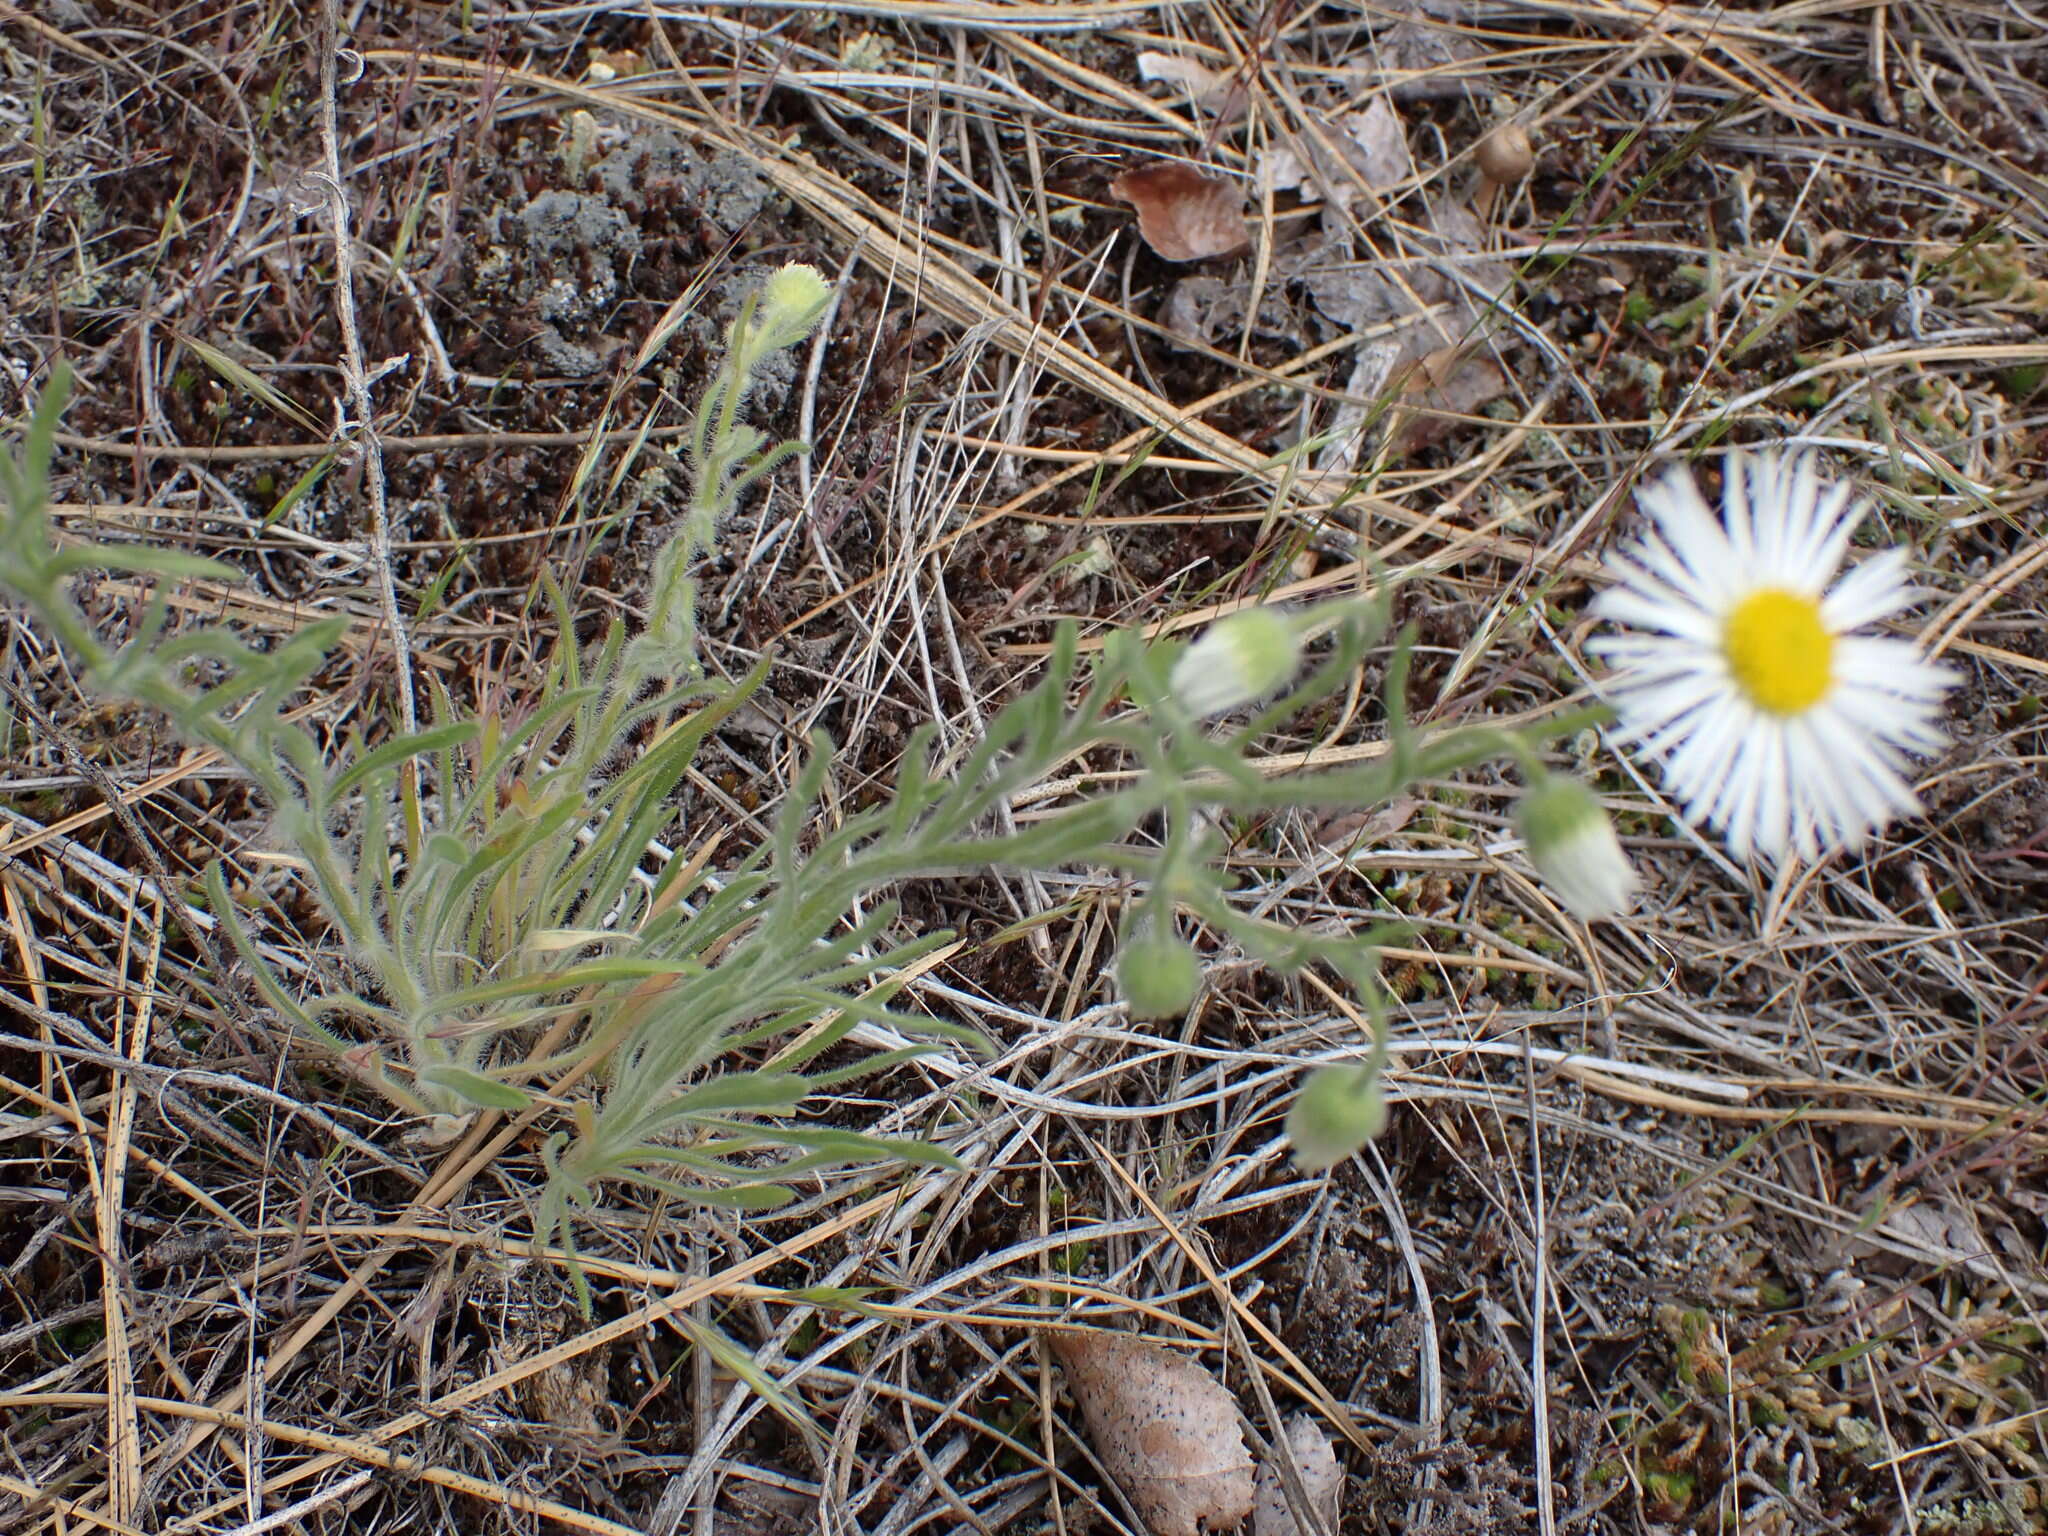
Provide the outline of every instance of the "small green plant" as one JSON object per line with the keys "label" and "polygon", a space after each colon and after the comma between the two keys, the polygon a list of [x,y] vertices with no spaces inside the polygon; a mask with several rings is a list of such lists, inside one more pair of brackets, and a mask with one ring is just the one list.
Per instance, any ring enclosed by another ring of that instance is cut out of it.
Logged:
{"label": "small green plant", "polygon": [[[342,623],[323,620],[264,650],[217,629],[171,634],[162,590],[118,649],[103,644],[70,594],[71,580],[94,568],[231,581],[232,569],[160,548],[58,544],[47,522],[49,463],[66,382],[54,378],[28,425],[20,457],[1,456],[0,582],[109,695],[149,707],[246,770],[345,949],[356,984],[297,995],[259,954],[215,863],[205,874],[210,907],[276,1014],[414,1115],[536,1110],[549,1129],[538,1235],[573,1248],[573,1217],[608,1179],[636,1180],[700,1202],[757,1209],[789,1198],[791,1177],[849,1161],[951,1162],[937,1143],[880,1139],[805,1115],[814,1095],[971,1034],[899,1005],[897,976],[950,936],[902,932],[897,907],[874,899],[907,881],[974,871],[1087,863],[1131,878],[1119,975],[1137,1014],[1184,1012],[1202,981],[1181,924],[1190,918],[1275,969],[1325,965],[1350,980],[1375,1021],[1381,1010],[1375,947],[1385,933],[1312,934],[1248,915],[1232,903],[1217,867],[1219,824],[1284,807],[1359,808],[1523,743],[1487,727],[1421,741],[1403,716],[1406,646],[1395,646],[1387,693],[1388,751],[1377,761],[1278,777],[1263,771],[1251,749],[1273,724],[1344,687],[1387,626],[1385,604],[1344,600],[1300,611],[1254,609],[1222,621],[1191,646],[1116,633],[1084,670],[1074,629],[1062,627],[1038,683],[999,713],[957,769],[938,772],[931,726],[912,735],[887,802],[833,823],[818,813],[833,757],[820,735],[764,842],[714,874],[709,859],[658,855],[695,750],[763,680],[769,663],[732,685],[706,679],[697,657],[694,567],[737,497],[800,445],[772,445],[743,418],[751,380],[768,357],[810,334],[831,296],[816,271],[790,266],[735,321],[693,426],[687,515],[655,561],[646,629],[578,647],[567,600],[550,585],[560,637],[530,710],[518,718],[465,706],[436,687],[427,728],[376,743],[357,738],[330,760],[289,710],[314,686]],[[1383,1118],[1376,1058],[1314,1079],[1294,1127],[1306,1157],[1324,1163],[1356,1148]],[[1136,769],[1125,786],[1006,833],[991,830],[1007,801],[1083,754],[1108,749]]]}

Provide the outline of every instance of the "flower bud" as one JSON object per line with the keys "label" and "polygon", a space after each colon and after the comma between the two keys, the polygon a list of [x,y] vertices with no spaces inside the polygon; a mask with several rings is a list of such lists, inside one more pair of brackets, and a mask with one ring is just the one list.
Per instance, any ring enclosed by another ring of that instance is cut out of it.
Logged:
{"label": "flower bud", "polygon": [[756,356],[791,346],[805,339],[815,327],[830,302],[833,290],[817,268],[803,263],[787,263],[767,280],[759,296],[747,343]]}
{"label": "flower bud", "polygon": [[1173,932],[1170,924],[1141,919],[1135,932],[1123,939],[1117,959],[1117,981],[1130,1017],[1139,1020],[1177,1018],[1185,1014],[1202,987],[1202,969],[1193,949]]}
{"label": "flower bud", "polygon": [[1239,611],[1214,624],[1176,659],[1170,674],[1170,687],[1179,704],[1197,719],[1223,713],[1271,695],[1291,680],[1300,666],[1302,647],[1301,629],[1294,615],[1275,607],[1255,607]]}
{"label": "flower bud", "polygon": [[1591,791],[1574,779],[1550,776],[1524,794],[1516,813],[1516,824],[1532,863],[1562,905],[1583,921],[1616,917],[1626,910],[1636,884],[1635,874],[1602,807]]}
{"label": "flower bud", "polygon": [[1307,1172],[1329,1168],[1358,1150],[1385,1127],[1387,1109],[1379,1071],[1374,1065],[1324,1067],[1309,1075],[1287,1116],[1286,1131],[1294,1147],[1294,1164]]}

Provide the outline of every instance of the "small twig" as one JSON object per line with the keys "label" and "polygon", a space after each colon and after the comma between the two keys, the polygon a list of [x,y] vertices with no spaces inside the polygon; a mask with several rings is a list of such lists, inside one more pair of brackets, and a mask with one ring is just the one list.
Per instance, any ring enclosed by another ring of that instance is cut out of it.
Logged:
{"label": "small twig", "polygon": [[236,1527],[226,1536],[255,1536],[295,1524],[312,1513],[349,1496],[375,1475],[375,1468],[365,1468],[336,1481],[293,1504]]}
{"label": "small twig", "polygon": [[[290,1118],[303,1118],[330,1138],[415,1186],[423,1182],[420,1172],[401,1163],[317,1107],[229,1073],[194,1068],[167,1066],[120,1056],[84,1045],[17,1037],[9,1041],[10,1048],[89,1063],[114,1073],[149,1079],[161,1084],[159,1093],[173,1093],[186,1086],[243,1096],[272,1105]],[[17,996],[8,995],[5,1003],[30,1021],[76,1040],[92,1036],[61,1013],[43,1009]],[[194,1103],[186,1111],[196,1116],[202,1112]]]}
{"label": "small twig", "polygon": [[[335,258],[335,299],[342,344],[341,366],[362,458],[365,484],[372,516],[371,553],[377,590],[393,645],[401,727],[408,736],[418,730],[409,638],[399,605],[391,561],[391,543],[383,456],[363,360],[354,291],[355,262],[348,203],[340,160],[338,120],[339,61],[344,49],[339,0],[325,0],[323,7],[320,120],[325,187],[329,203]],[[351,80],[361,75],[361,57],[347,49],[356,70]]]}
{"label": "small twig", "polygon": [[1546,1295],[1549,1284],[1547,1265],[1548,1241],[1545,1178],[1541,1149],[1542,1125],[1537,1106],[1535,1056],[1524,1034],[1524,1086],[1529,1117],[1529,1140],[1532,1180],[1531,1235],[1533,1254],[1530,1306],[1530,1384],[1536,1506],[1540,1536],[1555,1536],[1556,1527],[1548,1403],[1545,1327]]}
{"label": "small twig", "polygon": [[262,1060],[261,1054],[238,1026],[246,1024],[253,1033],[263,1033],[241,985],[239,973],[230,970],[213,932],[188,919],[185,903],[172,894],[183,888],[174,882],[127,796],[103,768],[81,751],[74,736],[48,716],[33,697],[10,678],[0,677],[0,682],[12,704],[26,716],[42,738],[56,744],[75,773],[94,789],[134,846],[163,902],[162,907],[202,956],[228,1012],[224,1022],[241,1056],[250,1061]]}

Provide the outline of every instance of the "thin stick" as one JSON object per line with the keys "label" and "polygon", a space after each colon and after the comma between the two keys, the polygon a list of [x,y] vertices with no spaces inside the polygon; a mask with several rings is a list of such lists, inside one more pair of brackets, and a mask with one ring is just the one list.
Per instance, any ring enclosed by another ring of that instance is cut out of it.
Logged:
{"label": "thin stick", "polygon": [[[342,344],[341,369],[347,390],[349,415],[354,416],[372,519],[371,556],[378,594],[393,645],[401,725],[408,736],[418,730],[408,635],[399,605],[391,563],[391,545],[383,456],[362,356],[354,288],[354,255],[349,210],[340,161],[337,101],[340,82],[338,63],[343,50],[339,0],[325,0],[322,11],[321,90],[320,115],[323,165],[335,250],[335,299]],[[348,49],[355,71],[352,80],[362,74],[361,56]]]}
{"label": "thin stick", "polygon": [[1537,1112],[1535,1056],[1524,1036],[1524,1086],[1529,1114],[1529,1144],[1533,1185],[1531,1223],[1533,1255],[1530,1306],[1530,1371],[1535,1493],[1540,1536],[1555,1536],[1556,1528],[1548,1404],[1545,1326],[1548,1244],[1545,1179],[1541,1147],[1542,1122]]}

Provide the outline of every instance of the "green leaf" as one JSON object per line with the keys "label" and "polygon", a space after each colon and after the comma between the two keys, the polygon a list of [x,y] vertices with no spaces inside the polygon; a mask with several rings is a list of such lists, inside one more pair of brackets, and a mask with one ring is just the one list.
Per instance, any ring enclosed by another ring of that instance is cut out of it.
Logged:
{"label": "green leaf", "polygon": [[245,577],[233,566],[188,552],[154,547],[94,543],[60,552],[52,562],[53,570],[64,576],[86,570],[101,569],[180,580],[203,579],[240,585]]}
{"label": "green leaf", "polygon": [[685,1312],[676,1312],[674,1316],[676,1323],[727,1372],[750,1387],[781,1417],[801,1434],[821,1457],[823,1450],[819,1428],[806,1411],[802,1402],[759,1366],[753,1355],[738,1346],[717,1330],[706,1326]]}
{"label": "green leaf", "polygon": [[49,379],[32,414],[21,466],[27,489],[32,493],[38,511],[47,493],[48,475],[57,427],[69,398],[73,374],[68,364],[58,361],[51,369]]}
{"label": "green leaf", "polygon": [[423,859],[445,865],[453,869],[461,869],[471,857],[471,849],[457,837],[447,832],[436,832],[428,836],[424,846]]}
{"label": "green leaf", "polygon": [[883,1292],[886,1288],[878,1286],[832,1286],[828,1285],[785,1289],[782,1294],[791,1301],[801,1302],[828,1309],[850,1311],[863,1316],[880,1316],[878,1309],[866,1305],[867,1299]]}
{"label": "green leaf", "polygon": [[312,466],[299,476],[261,521],[259,531],[268,529],[288,515],[300,502],[306,498],[338,460],[338,451],[330,450],[319,458]]}
{"label": "green leaf", "polygon": [[807,1155],[785,1166],[784,1171],[827,1166],[853,1159],[899,1160],[951,1170],[961,1166],[953,1154],[933,1144],[913,1139],[877,1137],[858,1132],[827,1128],[799,1128],[785,1125],[755,1129],[755,1140],[811,1149]]}
{"label": "green leaf", "polygon": [[1797,1367],[1800,1373],[1815,1373],[1840,1365],[1851,1363],[1884,1348],[1894,1340],[1894,1336],[1888,1334],[1874,1338],[1866,1339],[1816,1357]]}
{"label": "green leaf", "polygon": [[683,973],[688,967],[677,961],[626,956],[600,958],[557,970],[543,970],[518,974],[478,985],[445,992],[434,1000],[433,1014],[439,1017],[504,1003],[545,997],[602,984]]}
{"label": "green leaf", "polygon": [[[806,1079],[810,1093],[820,1092],[849,1082],[855,1082],[904,1064],[939,1053],[943,1048],[936,1044],[910,1046],[875,1052],[847,1065],[808,1075]],[[984,1049],[987,1045],[986,1039],[975,1039],[972,1043]]]}
{"label": "green leaf", "polygon": [[[692,1183],[681,1183],[635,1170],[636,1181],[679,1200],[701,1205],[744,1212],[774,1210],[795,1199],[796,1190],[784,1185],[764,1183],[741,1184],[721,1187]],[[655,1158],[659,1149],[649,1149],[635,1155],[644,1158]]]}
{"label": "green leaf", "polygon": [[804,1078],[795,1073],[738,1071],[717,1076],[690,1089],[663,1107],[670,1117],[736,1112],[775,1115],[794,1114],[809,1088]]}
{"label": "green leaf", "polygon": [[362,755],[331,782],[328,792],[330,798],[337,801],[358,787],[371,776],[387,768],[460,745],[475,739],[481,729],[477,721],[467,720],[430,728],[392,740]]}
{"label": "green leaf", "polygon": [[525,1110],[532,1102],[529,1095],[517,1088],[473,1071],[449,1065],[437,1065],[418,1069],[415,1079],[424,1086],[440,1089],[481,1108],[515,1112]]}
{"label": "green leaf", "polygon": [[210,860],[203,873],[209,903],[222,931],[250,971],[266,1000],[298,1030],[337,1049],[343,1048],[343,1042],[319,1025],[282,984],[269,964],[260,954],[239,921],[237,908],[225,885],[221,861]]}

